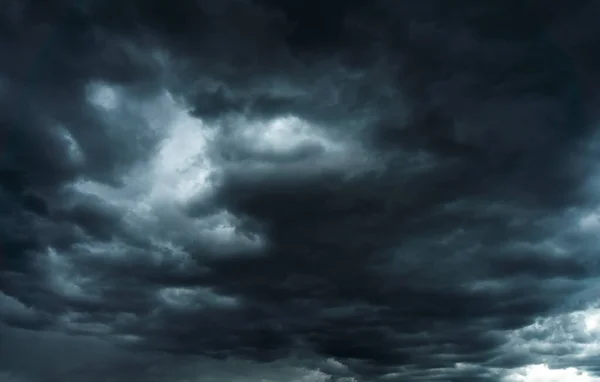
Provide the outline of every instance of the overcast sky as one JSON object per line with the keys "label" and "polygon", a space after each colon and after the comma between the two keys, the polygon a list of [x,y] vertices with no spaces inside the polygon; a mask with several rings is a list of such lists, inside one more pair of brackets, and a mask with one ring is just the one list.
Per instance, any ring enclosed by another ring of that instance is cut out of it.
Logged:
{"label": "overcast sky", "polygon": [[0,382],[130,381],[133,382],[430,382],[600,382],[600,33],[600,1],[542,0],[3,0],[0,21]]}

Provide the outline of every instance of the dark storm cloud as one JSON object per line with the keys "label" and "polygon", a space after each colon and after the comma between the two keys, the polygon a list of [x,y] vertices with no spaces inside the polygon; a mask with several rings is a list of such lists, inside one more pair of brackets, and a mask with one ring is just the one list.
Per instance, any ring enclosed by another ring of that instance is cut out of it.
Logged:
{"label": "dark storm cloud", "polygon": [[[3,16],[0,86],[1,133],[0,176],[2,274],[1,319],[8,325],[2,349],[17,349],[28,363],[2,363],[7,376],[37,381],[76,377],[124,380],[235,380],[352,381],[388,380],[433,381],[517,381],[520,372],[533,377],[542,362],[557,370],[572,367],[598,374],[591,361],[597,336],[594,285],[600,270],[594,258],[597,231],[594,105],[598,102],[594,20],[587,18],[598,2],[564,3],[401,1],[182,1],[173,4],[159,1],[10,2]],[[96,349],[94,366],[74,349],[72,358],[48,362],[47,345],[68,343]],[[26,338],[39,338],[40,345],[31,351],[21,347]],[[556,333],[568,333],[568,339],[557,341]]]}

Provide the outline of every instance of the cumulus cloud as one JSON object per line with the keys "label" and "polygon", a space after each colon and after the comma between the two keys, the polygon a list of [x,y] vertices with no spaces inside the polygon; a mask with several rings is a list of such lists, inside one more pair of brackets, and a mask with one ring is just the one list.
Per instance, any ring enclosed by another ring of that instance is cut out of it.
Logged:
{"label": "cumulus cloud", "polygon": [[597,381],[600,326],[597,249],[600,224],[597,112],[600,101],[596,18],[600,2],[443,1],[183,0],[172,4],[157,0],[14,2],[0,16],[2,34],[0,74],[0,279],[1,379],[40,382],[72,379],[126,381],[504,381]]}

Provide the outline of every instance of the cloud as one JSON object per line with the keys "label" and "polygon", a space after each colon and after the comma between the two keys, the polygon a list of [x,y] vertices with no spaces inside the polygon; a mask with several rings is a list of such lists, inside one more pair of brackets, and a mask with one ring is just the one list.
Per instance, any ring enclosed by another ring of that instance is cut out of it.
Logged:
{"label": "cloud", "polygon": [[10,2],[2,16],[3,39],[0,72],[0,236],[2,293],[0,299],[4,349],[12,356],[0,366],[8,378],[38,381],[70,379],[127,380],[386,381],[515,381],[557,378],[590,381],[600,376],[596,358],[598,264],[596,257],[598,219],[597,114],[596,25],[588,16],[597,2],[584,6],[531,2],[409,2],[232,0],[219,2],[196,0],[168,4],[158,1],[92,1]]}
{"label": "cloud", "polygon": [[588,373],[581,372],[574,368],[560,369],[550,369],[545,365],[533,365],[524,368],[523,371],[518,372],[513,376],[507,378],[506,381],[530,381],[534,382],[541,381],[571,381],[578,382],[580,381],[585,382],[598,380],[598,378],[591,377]]}

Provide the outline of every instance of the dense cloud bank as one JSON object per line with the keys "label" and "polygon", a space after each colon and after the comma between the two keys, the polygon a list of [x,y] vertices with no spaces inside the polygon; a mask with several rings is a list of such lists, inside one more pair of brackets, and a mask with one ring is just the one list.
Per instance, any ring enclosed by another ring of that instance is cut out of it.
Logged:
{"label": "dense cloud bank", "polygon": [[599,1],[228,0],[36,1],[9,0],[0,13],[0,139],[1,381],[326,381],[600,381],[600,320],[598,238],[600,227],[598,109],[600,105]]}

